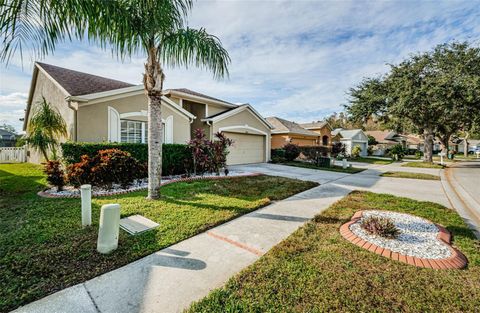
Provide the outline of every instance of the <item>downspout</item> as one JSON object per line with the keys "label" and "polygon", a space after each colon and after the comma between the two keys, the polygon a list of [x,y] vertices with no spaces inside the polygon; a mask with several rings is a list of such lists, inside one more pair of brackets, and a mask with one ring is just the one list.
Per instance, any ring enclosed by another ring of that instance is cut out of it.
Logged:
{"label": "downspout", "polygon": [[73,137],[73,141],[76,142],[77,142],[77,121],[78,109],[73,106],[71,102],[72,102],[69,96],[65,99],[67,100],[67,105],[72,111],[73,109],[74,115]]}

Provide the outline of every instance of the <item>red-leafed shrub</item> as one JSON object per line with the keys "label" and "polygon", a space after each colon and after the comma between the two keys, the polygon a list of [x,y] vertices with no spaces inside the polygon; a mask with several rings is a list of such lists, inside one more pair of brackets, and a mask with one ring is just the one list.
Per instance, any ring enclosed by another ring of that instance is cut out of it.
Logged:
{"label": "red-leafed shrub", "polygon": [[112,184],[118,184],[124,188],[128,187],[136,179],[147,177],[147,167],[131,156],[130,153],[117,149],[107,149],[105,150],[100,150],[92,159],[86,155],[82,156],[81,161],[73,164],[68,167],[68,176],[70,183],[76,186],[87,183],[109,189],[112,188]]}
{"label": "red-leafed shrub", "polygon": [[76,187],[78,187],[83,184],[91,184],[91,169],[93,165],[92,158],[86,155],[81,156],[81,161],[73,164],[70,164],[67,168],[67,179],[70,184]]}
{"label": "red-leafed shrub", "polygon": [[211,163],[211,171],[217,173],[215,174],[220,175],[220,169],[226,167],[227,157],[229,152],[228,148],[233,144],[233,140],[228,138],[221,132],[217,132],[215,135],[216,140],[212,142],[210,146],[211,150],[211,157],[210,155]]}
{"label": "red-leafed shrub", "polygon": [[47,176],[47,181],[52,185],[56,187],[57,187],[57,191],[62,191],[65,184],[65,174],[62,168],[61,169],[61,165],[60,161],[52,160],[51,161],[47,161],[44,165],[44,172]]}
{"label": "red-leafed shrub", "polygon": [[290,143],[287,143],[283,148],[285,151],[285,157],[287,161],[292,161],[296,159],[300,154],[301,151],[300,150],[298,145]]}

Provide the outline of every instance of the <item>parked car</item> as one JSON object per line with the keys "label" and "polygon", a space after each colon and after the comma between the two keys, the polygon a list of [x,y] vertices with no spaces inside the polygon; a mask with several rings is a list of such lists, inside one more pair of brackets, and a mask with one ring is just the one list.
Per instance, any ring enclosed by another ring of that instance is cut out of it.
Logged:
{"label": "parked car", "polygon": [[468,151],[469,154],[476,154],[478,150],[479,152],[480,150],[480,146],[469,146]]}

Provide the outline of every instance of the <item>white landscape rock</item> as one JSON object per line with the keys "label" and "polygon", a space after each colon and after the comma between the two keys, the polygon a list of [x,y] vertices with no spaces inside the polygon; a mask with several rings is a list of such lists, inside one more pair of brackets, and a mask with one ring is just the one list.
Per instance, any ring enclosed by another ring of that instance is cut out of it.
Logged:
{"label": "white landscape rock", "polygon": [[[356,235],[364,240],[374,244],[380,247],[385,248],[398,253],[409,256],[430,259],[443,259],[451,256],[451,251],[447,244],[436,238],[439,232],[438,226],[427,220],[408,214],[393,212],[371,210],[364,211],[360,220],[350,226],[350,230]],[[372,235],[365,231],[360,225],[363,219],[372,216],[386,218],[390,219],[401,232],[396,239],[388,239],[380,236]]]}

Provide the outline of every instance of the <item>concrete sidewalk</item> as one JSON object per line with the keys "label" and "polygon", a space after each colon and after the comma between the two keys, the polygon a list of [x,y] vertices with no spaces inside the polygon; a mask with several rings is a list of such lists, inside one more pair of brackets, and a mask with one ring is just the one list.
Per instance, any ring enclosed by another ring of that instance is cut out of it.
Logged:
{"label": "concrete sidewalk", "polygon": [[421,200],[427,200],[449,205],[439,181],[422,181],[380,177],[378,175],[384,170],[383,166],[370,166],[369,170],[354,175],[269,164],[258,164],[239,167],[243,170],[320,182],[322,185],[242,216],[236,219],[143,258],[137,261],[78,285],[66,289],[20,308],[15,312],[181,312],[193,302],[207,295],[211,290],[222,286],[229,278],[252,263],[310,219],[353,190],[369,190],[377,192],[386,192]]}

